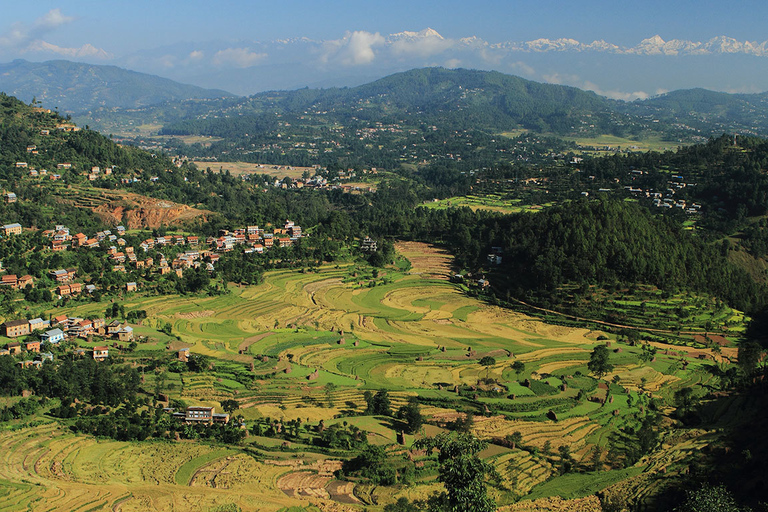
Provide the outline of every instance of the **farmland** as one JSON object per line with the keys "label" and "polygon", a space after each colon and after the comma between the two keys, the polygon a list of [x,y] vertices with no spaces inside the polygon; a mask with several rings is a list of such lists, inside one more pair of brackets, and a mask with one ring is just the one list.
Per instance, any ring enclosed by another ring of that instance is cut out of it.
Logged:
{"label": "farmland", "polygon": [[[477,413],[471,430],[482,439],[503,439],[519,432],[521,440],[516,448],[494,444],[482,455],[497,468],[504,486],[492,490],[499,504],[509,504],[535,490],[537,499],[553,495],[549,487],[538,487],[558,473],[563,460],[557,451],[566,446],[575,464],[587,465],[599,446],[597,465],[609,467],[625,460],[628,469],[582,480],[573,474],[568,498],[579,498],[642,473],[651,462],[630,460],[624,451],[609,460],[607,451],[631,444],[633,439],[616,433],[637,429],[649,408],[669,409],[676,388],[712,384],[714,377],[705,371],[707,348],[662,347],[653,359],[641,360],[641,348],[618,342],[614,334],[596,330],[547,324],[531,317],[480,302],[449,281],[450,255],[426,244],[400,243],[397,250],[412,263],[408,271],[389,267],[381,272],[357,263],[328,264],[312,271],[280,270],[268,273],[262,285],[247,287],[230,285],[230,293],[219,296],[132,296],[124,303],[126,310],[143,309],[148,316],[136,333],[147,337],[127,359],[172,361],[181,347],[211,359],[210,371],[173,373],[159,369],[144,376],[144,386],[190,404],[220,406],[223,400],[236,400],[245,421],[305,421],[306,425],[343,423],[365,431],[370,444],[389,446],[396,443],[396,429],[389,418],[361,415],[365,408],[364,391],[388,390],[394,410],[417,395],[431,435],[469,413]],[[30,505],[39,509],[189,510],[235,503],[243,510],[271,510],[311,504],[327,511],[364,504],[381,506],[401,496],[422,497],[435,488],[427,472],[421,485],[395,488],[369,496],[364,485],[334,480],[331,468],[342,452],[313,453],[313,447],[297,442],[288,448],[278,439],[254,435],[237,448],[182,441],[117,442],[72,434],[49,420],[4,434],[0,490],[9,511]],[[656,469],[670,467],[669,474],[705,442],[696,437],[679,442],[668,440],[676,455],[654,462]],[[612,369],[598,384],[586,366],[595,345],[610,344]],[[72,314],[100,314],[105,304],[80,305]],[[171,337],[154,329],[171,323]],[[405,436],[406,446],[425,433]],[[644,491],[640,485],[628,487],[633,494]]]}

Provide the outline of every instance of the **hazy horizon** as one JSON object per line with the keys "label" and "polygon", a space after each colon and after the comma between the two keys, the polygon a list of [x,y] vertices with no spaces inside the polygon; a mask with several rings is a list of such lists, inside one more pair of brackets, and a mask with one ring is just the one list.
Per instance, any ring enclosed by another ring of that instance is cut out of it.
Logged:
{"label": "hazy horizon", "polygon": [[151,3],[142,1],[127,5],[86,1],[69,3],[42,1],[31,6],[7,5],[5,22],[0,25],[0,62],[22,59],[33,61],[60,59],[117,66],[186,83],[246,95],[266,90],[358,85],[402,70],[432,66],[494,70],[541,82],[571,85],[616,99],[642,99],[672,90],[699,87],[723,92],[750,93],[768,91],[768,32],[760,21],[768,11],[768,5],[745,3],[730,6],[712,2],[645,3],[597,1],[567,6],[551,1],[537,3],[486,1],[470,5],[459,2],[391,2],[383,6],[341,1],[318,3],[296,0],[278,5],[267,2],[226,1],[211,5],[197,1]]}

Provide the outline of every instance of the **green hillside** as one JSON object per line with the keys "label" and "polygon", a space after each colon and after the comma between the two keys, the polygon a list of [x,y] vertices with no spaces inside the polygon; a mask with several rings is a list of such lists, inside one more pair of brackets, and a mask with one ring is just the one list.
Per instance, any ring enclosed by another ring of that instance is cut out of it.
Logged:
{"label": "green hillside", "polygon": [[101,107],[116,108],[133,108],[193,98],[219,98],[232,95],[222,90],[211,90],[179,83],[169,79],[128,70],[113,66],[102,66],[59,60],[38,63],[15,59],[12,63],[0,64],[0,90],[28,102],[35,98],[48,108],[71,113],[87,111]]}

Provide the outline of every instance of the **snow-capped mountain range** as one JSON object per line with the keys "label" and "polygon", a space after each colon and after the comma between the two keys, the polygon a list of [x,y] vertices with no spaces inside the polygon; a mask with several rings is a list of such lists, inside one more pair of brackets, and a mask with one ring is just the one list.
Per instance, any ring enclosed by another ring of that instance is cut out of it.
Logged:
{"label": "snow-capped mountain range", "polygon": [[38,60],[61,58],[118,66],[208,88],[224,89],[239,94],[248,94],[271,89],[290,89],[304,87],[355,86],[399,71],[428,66],[459,67],[500,71],[534,80],[575,86],[619,99],[643,98],[668,90],[691,87],[701,87],[731,92],[755,92],[768,90],[768,66],[758,66],[754,59],[768,56],[768,42],[741,41],[725,36],[714,37],[703,42],[677,39],[665,40],[657,34],[632,46],[622,46],[603,40],[584,42],[569,38],[541,39],[522,41],[488,42],[476,36],[449,39],[430,27],[420,31],[404,31],[387,35],[363,31],[349,31],[337,39],[318,40],[304,37],[266,41],[198,41],[145,50],[127,56],[115,56],[95,47],[63,48],[40,41],[28,49],[25,59]]}

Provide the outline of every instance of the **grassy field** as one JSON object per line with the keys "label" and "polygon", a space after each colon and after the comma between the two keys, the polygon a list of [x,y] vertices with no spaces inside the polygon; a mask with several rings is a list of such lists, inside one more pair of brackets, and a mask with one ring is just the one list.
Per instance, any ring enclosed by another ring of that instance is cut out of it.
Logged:
{"label": "grassy field", "polygon": [[[601,154],[612,153],[619,149],[626,151],[636,151],[640,152],[676,150],[680,144],[669,141],[664,141],[657,137],[638,140],[613,136],[604,134],[598,137],[586,138],[565,137],[564,139],[575,143],[580,147],[584,148],[582,152],[590,154]],[[586,149],[590,147],[597,148],[594,150]]]}
{"label": "grassy field", "polygon": [[308,172],[311,177],[314,173],[315,169],[311,167],[305,167],[283,166],[242,162],[219,162],[195,161],[193,162],[199,169],[204,169],[209,168],[215,171],[220,169],[227,170],[232,174],[236,176],[248,174],[265,174],[279,178],[289,177],[294,180],[302,178],[303,172]]}
{"label": "grassy field", "polygon": [[490,194],[483,196],[476,196],[472,195],[452,197],[446,199],[430,201],[422,205],[428,208],[437,209],[468,207],[474,211],[479,210],[487,210],[509,214],[524,211],[536,211],[528,206],[520,204],[521,200],[505,200],[497,195]]}
{"label": "grassy field", "polygon": [[[425,244],[409,243],[397,247],[412,263],[408,270],[387,269],[374,279],[368,268],[351,263],[326,265],[315,272],[271,271],[260,286],[231,288],[231,294],[215,297],[134,295],[125,301],[125,310],[144,309],[149,316],[136,331],[147,338],[129,358],[151,356],[171,361],[180,347],[211,357],[215,368],[203,373],[156,372],[146,375],[145,388],[158,390],[189,403],[219,406],[224,399],[236,399],[247,422],[266,417],[285,421],[299,419],[308,424],[345,422],[368,432],[371,444],[390,445],[397,438],[391,419],[354,415],[365,409],[364,391],[389,390],[393,409],[405,404],[409,396],[419,395],[432,432],[461,415],[456,409],[475,411],[474,434],[489,440],[520,432],[524,449],[495,446],[483,455],[496,466],[510,490],[495,496],[504,504],[533,491],[536,497],[551,496],[554,483],[539,487],[557,472],[559,446],[567,446],[577,464],[588,460],[596,446],[607,447],[613,434],[623,429],[636,428],[652,394],[670,404],[674,390],[682,386],[702,387],[712,380],[699,356],[707,350],[660,350],[653,361],[640,361],[640,348],[617,342],[615,336],[602,331],[546,324],[525,315],[479,302],[449,282],[450,256]],[[201,510],[234,502],[244,510],[271,510],[312,504],[323,510],[345,510],[346,505],[328,501],[326,487],[342,485],[309,466],[329,458],[316,454],[283,452],[279,440],[252,436],[244,442],[256,452],[185,442],[122,443],[72,435],[52,422],[0,436],[0,502],[0,510],[34,509]],[[577,497],[630,477],[646,466],[637,466],[625,473],[605,472],[568,477],[567,494]],[[609,341],[614,369],[604,379],[610,389],[599,389],[586,366],[594,346]],[[104,304],[80,305],[69,314],[103,314]],[[410,489],[383,496],[376,510],[398,496],[414,496]],[[156,331],[164,323],[172,324],[172,337]],[[295,493],[303,484],[314,489],[309,497]],[[482,367],[478,361],[489,354],[495,363]],[[679,453],[699,448],[688,439]],[[675,459],[657,463],[664,468],[676,464]],[[524,363],[524,370],[511,368],[516,361]]]}

